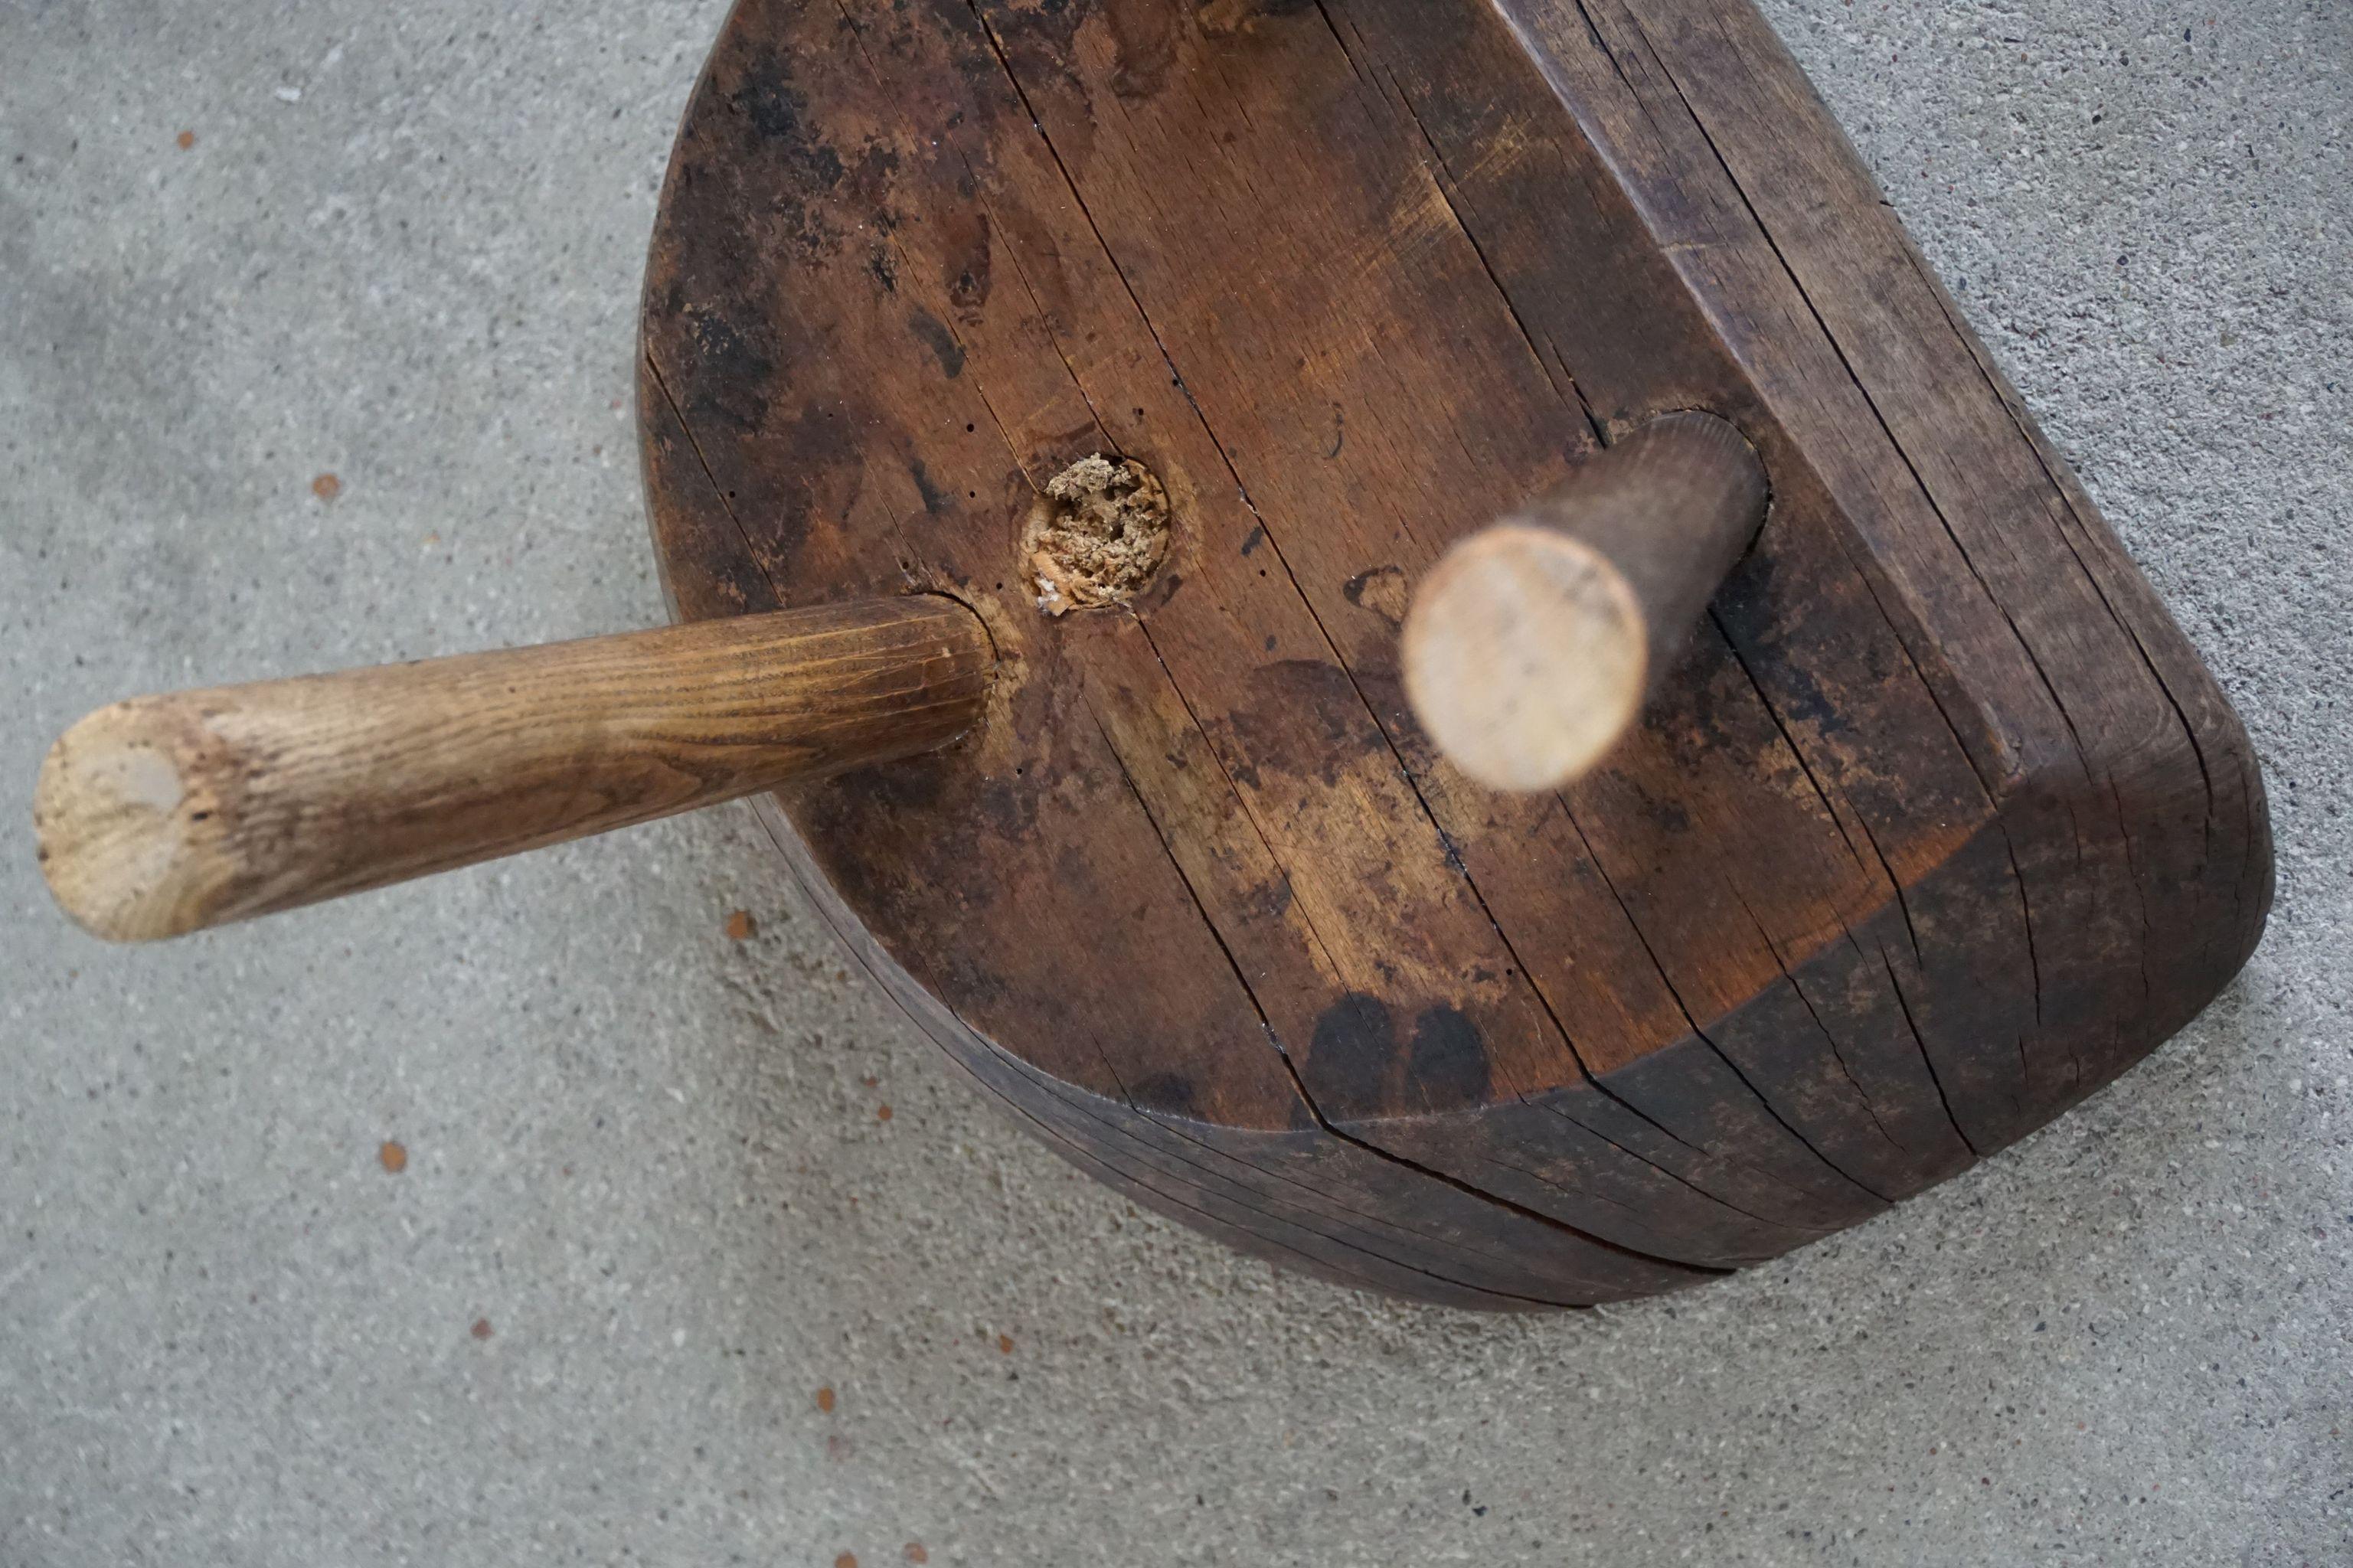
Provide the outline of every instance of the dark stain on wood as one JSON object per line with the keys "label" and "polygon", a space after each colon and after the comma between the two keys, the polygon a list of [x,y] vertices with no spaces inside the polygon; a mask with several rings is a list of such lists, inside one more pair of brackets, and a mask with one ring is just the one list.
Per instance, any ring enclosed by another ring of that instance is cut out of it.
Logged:
{"label": "dark stain on wood", "polygon": [[965,352],[944,322],[926,310],[919,308],[908,317],[908,328],[932,354],[944,375],[952,380],[962,375],[965,364]]}
{"label": "dark stain on wood", "polygon": [[1478,1106],[1486,1102],[1491,1093],[1491,1073],[1477,1027],[1469,1016],[1454,1006],[1440,1005],[1427,1008],[1417,1017],[1406,1067],[1410,1080],[1434,1104]]}

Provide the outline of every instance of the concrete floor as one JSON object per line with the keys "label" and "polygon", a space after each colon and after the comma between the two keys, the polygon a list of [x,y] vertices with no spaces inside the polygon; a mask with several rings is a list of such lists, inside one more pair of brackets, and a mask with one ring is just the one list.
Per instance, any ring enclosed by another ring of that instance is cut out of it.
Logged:
{"label": "concrete floor", "polygon": [[2352,8],[2339,0],[1767,0],[1926,247],[2242,707],[2270,777],[2283,879],[2269,939],[2240,983],[2196,1026],[2078,1114],[1888,1218],[1695,1296],[1586,1315],[1511,1321],[1386,1305],[1244,1260],[1124,1205],[1010,1130],[841,968],[737,807],[151,951],[102,950],[52,910],[34,868],[25,803],[47,739],[82,710],[124,692],[653,625],[661,613],[641,533],[628,377],[636,280],[673,121],[723,8],[714,0],[569,7],[375,0],[7,0],[0,13],[0,1564],[112,1564],[932,1563],[2342,1563],[2353,1556],[2353,1051],[2347,590],[2353,585]]}

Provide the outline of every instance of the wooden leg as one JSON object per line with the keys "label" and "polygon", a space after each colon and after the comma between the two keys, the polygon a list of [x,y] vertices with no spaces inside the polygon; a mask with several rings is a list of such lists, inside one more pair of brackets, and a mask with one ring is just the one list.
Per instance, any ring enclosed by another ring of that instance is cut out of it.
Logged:
{"label": "wooden leg", "polygon": [[1587,462],[1568,483],[1520,512],[1456,544],[1420,585],[1404,630],[1404,679],[1420,722],[1449,758],[1472,778],[1493,788],[1530,792],[1555,789],[1590,770],[1634,721],[1651,688],[1761,524],[1768,500],[1765,473],[1755,451],[1732,426],[1705,413],[1678,413],[1655,419]]}
{"label": "wooden leg", "polygon": [[164,938],[659,817],[804,778],[918,753],[955,740],[980,718],[996,658],[975,613],[944,595],[921,595],[702,622],[658,631],[127,700],[88,715],[52,747],[38,779],[35,812],[42,868],[58,902],[93,934],[121,941]]}

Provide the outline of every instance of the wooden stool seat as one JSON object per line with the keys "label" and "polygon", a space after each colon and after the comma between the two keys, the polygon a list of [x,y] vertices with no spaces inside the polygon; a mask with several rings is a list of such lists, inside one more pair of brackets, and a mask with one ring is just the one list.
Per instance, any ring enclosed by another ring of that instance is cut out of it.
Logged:
{"label": "wooden stool seat", "polygon": [[[730,20],[681,126],[647,277],[640,405],[654,536],[676,613],[691,620],[925,589],[976,610],[1001,661],[986,722],[951,749],[785,789],[767,812],[782,851],[849,943],[932,1037],[1041,1138],[1155,1207],[1281,1261],[1392,1293],[1484,1307],[1602,1302],[1688,1285],[1862,1220],[2044,1123],[2136,1061],[2207,1003],[2253,949],[2270,896],[2268,824],[2250,745],[2211,679],[1925,267],[1810,87],[1746,0],[979,1],[842,8],[747,0]],[[1451,542],[1557,485],[1602,447],[1679,409],[1728,420],[1762,457],[1771,513],[1625,742],[1574,786],[1525,796],[1483,788],[1437,755],[1402,692],[1398,634],[1414,590]],[[1048,615],[1027,542],[1052,480],[1094,457],[1141,465],[1166,494],[1166,553],[1127,604]]]}

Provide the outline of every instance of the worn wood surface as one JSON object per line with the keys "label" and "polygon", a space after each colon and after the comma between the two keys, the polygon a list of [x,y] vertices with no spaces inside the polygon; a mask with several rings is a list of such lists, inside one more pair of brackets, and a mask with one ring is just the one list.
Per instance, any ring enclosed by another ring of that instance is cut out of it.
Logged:
{"label": "worn wood surface", "polygon": [[[655,538],[676,612],[689,620],[936,586],[976,607],[1006,663],[984,726],[956,751],[781,792],[769,821],[822,910],[924,1030],[1044,1140],[1164,1210],[1282,1260],[1393,1293],[1486,1307],[1594,1302],[1662,1291],[1778,1254],[1874,1214],[2037,1127],[2116,1075],[2203,1006],[2252,950],[2270,899],[2268,825],[2249,745],[2212,680],[1952,309],[1795,66],[1745,0],[918,0],[890,7],[745,0],[730,21],[682,123],[648,271],[640,407]],[[1630,738],[1575,787],[1536,797],[1489,793],[1439,759],[1403,700],[1398,633],[1412,589],[1446,548],[1651,416],[1685,408],[1729,419],[1763,458],[1774,510]],[[1140,460],[1166,485],[1176,523],[1168,562],[1130,608],[1041,617],[1016,556],[1037,490],[1094,452]]]}
{"label": "worn wood surface", "polygon": [[128,700],[86,716],[51,748],[38,780],[34,814],[43,871],[60,903],[94,934],[120,941],[168,937],[592,834],[941,745],[970,728],[981,712],[995,661],[985,626],[969,610],[941,595],[906,595],[526,648]]}
{"label": "worn wood surface", "polygon": [[1554,791],[1585,775],[1625,735],[1651,690],[1690,640],[1694,624],[1764,521],[1770,492],[1757,453],[1734,426],[1708,414],[1684,411],[1650,420],[1581,464],[1564,485],[1498,523],[1457,542],[1417,586],[1401,637],[1402,675],[1414,716],[1450,763],[1488,787],[1525,792]]}

